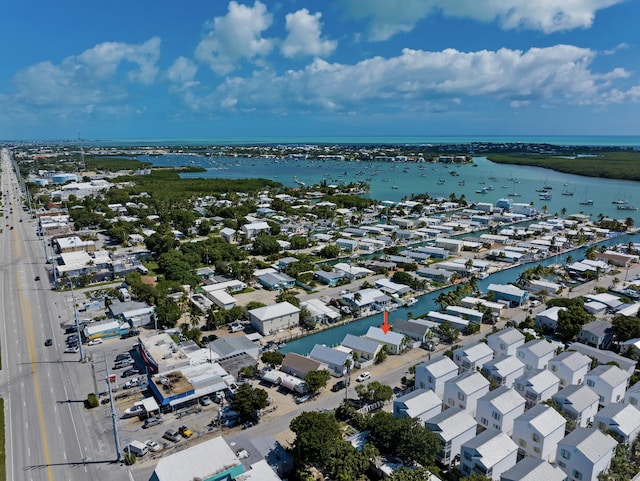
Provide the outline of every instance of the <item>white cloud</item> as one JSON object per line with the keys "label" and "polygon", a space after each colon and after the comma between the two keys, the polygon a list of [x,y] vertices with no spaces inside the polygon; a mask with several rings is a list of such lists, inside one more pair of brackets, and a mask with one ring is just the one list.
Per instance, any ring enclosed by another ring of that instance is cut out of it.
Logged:
{"label": "white cloud", "polygon": [[178,57],[167,71],[166,74],[167,79],[173,84],[173,88],[179,90],[184,90],[200,84],[194,80],[196,74],[198,70],[198,66],[192,61],[184,57]]}
{"label": "white cloud", "polygon": [[612,55],[616,53],[620,50],[624,50],[630,48],[629,44],[622,42],[614,47],[613,49],[604,50],[603,53],[605,55]]}
{"label": "white cloud", "polygon": [[[593,50],[567,45],[557,45],[549,48],[533,48],[527,51],[504,49],[493,51],[462,52],[454,49],[433,52],[405,49],[400,56],[389,58],[376,57],[351,65],[331,63],[318,59],[302,70],[291,70],[281,75],[266,70],[258,71],[248,78],[229,78],[219,85],[214,93],[200,102],[200,108],[228,108],[239,111],[255,109],[285,114],[292,112],[363,112],[378,110],[421,110],[451,106],[472,98],[504,102],[515,107],[546,104],[602,104],[610,101],[616,103],[621,94],[608,93],[613,83],[628,76],[628,72],[620,67],[604,73],[595,73],[589,69],[596,54]],[[637,98],[630,90],[625,98]]]}
{"label": "white cloud", "polygon": [[411,31],[419,21],[436,12],[440,12],[444,16],[470,19],[482,22],[496,22],[504,29],[527,29],[540,31],[547,33],[591,27],[597,11],[623,2],[626,0],[342,0],[346,13],[355,19],[369,19],[369,39],[375,41],[386,40],[396,34]]}
{"label": "white cloud", "polygon": [[322,14],[318,12],[312,15],[307,9],[302,9],[286,15],[286,27],[288,34],[281,47],[282,54],[286,57],[292,57],[309,55],[314,56],[321,57],[330,55],[337,48],[337,41],[323,40],[321,37],[321,25],[320,21]]}
{"label": "white cloud", "polygon": [[265,5],[257,0],[252,8],[231,0],[228,7],[228,13],[222,17],[217,17],[208,25],[209,31],[196,47],[195,54],[196,59],[208,65],[215,74],[225,75],[236,69],[239,61],[264,57],[273,49],[274,40],[262,38],[262,33],[269,28],[272,22],[272,16],[268,13]]}

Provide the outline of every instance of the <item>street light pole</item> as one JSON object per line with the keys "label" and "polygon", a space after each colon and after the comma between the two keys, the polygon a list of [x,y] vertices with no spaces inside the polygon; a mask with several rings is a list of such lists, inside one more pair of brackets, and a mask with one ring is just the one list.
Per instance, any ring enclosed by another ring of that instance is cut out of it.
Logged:
{"label": "street light pole", "polygon": [[80,362],[83,362],[85,359],[80,329],[80,325],[77,312],[76,305],[75,297],[73,289],[73,284],[71,278],[69,283],[71,290],[73,306],[74,318],[78,340],[79,351],[80,357]]}
{"label": "street light pole", "polygon": [[107,356],[105,351],[104,355],[104,359],[106,376],[106,381],[108,390],[109,398],[109,402],[114,433],[116,453],[116,461],[119,462],[122,460],[122,453],[121,453],[119,437],[117,422],[117,416],[115,411],[111,386],[110,377],[107,361]]}

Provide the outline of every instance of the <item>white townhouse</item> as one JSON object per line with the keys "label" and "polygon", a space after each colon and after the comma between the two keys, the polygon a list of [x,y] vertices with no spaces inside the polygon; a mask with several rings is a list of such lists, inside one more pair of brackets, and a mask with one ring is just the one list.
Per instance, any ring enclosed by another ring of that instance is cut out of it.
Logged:
{"label": "white townhouse", "polygon": [[567,481],[567,476],[559,467],[554,466],[543,460],[531,457],[525,457],[513,467],[503,473],[500,478],[500,481]]}
{"label": "white townhouse", "polygon": [[493,358],[493,351],[488,345],[482,342],[478,342],[478,343],[467,346],[460,347],[453,352],[453,360],[459,367],[461,372],[474,370],[483,366],[483,364],[489,361]]}
{"label": "white townhouse", "polygon": [[630,377],[629,373],[613,365],[600,365],[587,373],[585,377],[585,384],[598,394],[600,399],[599,401],[601,405],[606,405],[612,403],[622,402],[624,398],[627,386],[628,386]]}
{"label": "white townhouse", "polygon": [[562,311],[566,311],[568,309],[565,307],[557,306],[553,306],[536,314],[535,319],[535,327],[543,329],[545,328],[554,332],[556,331],[559,317],[559,313]]}
{"label": "white townhouse", "polygon": [[435,455],[439,462],[447,466],[451,465],[456,456],[460,454],[461,445],[475,437],[477,425],[475,419],[465,410],[456,408],[452,408],[444,411],[425,421],[425,427],[433,432],[439,438],[440,444],[440,451]]}
{"label": "white townhouse", "polygon": [[520,376],[524,374],[524,364],[513,355],[498,355],[497,357],[487,362],[483,365],[482,370],[486,377],[502,386],[511,387],[513,386],[516,379]]}
{"label": "white townhouse", "polygon": [[525,343],[525,337],[517,328],[509,328],[497,332],[488,336],[487,339],[487,344],[494,352],[496,356],[503,355],[516,355],[516,350]]}
{"label": "white townhouse", "polygon": [[600,473],[608,471],[612,459],[615,453],[617,443],[611,436],[607,435],[596,429],[577,428],[558,443],[556,458],[556,463],[567,475],[569,481],[597,481]]}
{"label": "white townhouse", "polygon": [[394,417],[399,418],[409,417],[417,419],[423,422],[442,412],[442,401],[432,390],[424,389],[417,389],[395,399],[393,403],[393,413]]}
{"label": "white townhouse", "polygon": [[492,429],[501,431],[511,436],[513,429],[515,419],[525,412],[525,399],[514,390],[507,387],[503,386],[489,392],[480,398],[477,403],[476,418],[477,422],[486,429]]}
{"label": "white townhouse", "polygon": [[555,462],[558,443],[565,437],[566,419],[553,408],[542,404],[538,404],[515,419],[512,438],[518,446],[521,455],[529,456],[542,459],[551,463]]}
{"label": "white townhouse", "polygon": [[378,343],[382,345],[386,346],[388,353],[394,355],[400,354],[406,345],[405,337],[401,334],[391,331],[391,330],[385,333],[380,327],[371,326],[363,337]]}
{"label": "white townhouse", "polygon": [[466,409],[471,415],[475,417],[478,399],[489,391],[489,383],[483,375],[475,371],[467,371],[450,380],[445,383],[443,400],[445,408],[458,407],[462,409]]}
{"label": "white townhouse", "polygon": [[452,360],[445,356],[441,358],[437,359],[418,365],[415,371],[415,384],[416,388],[432,389],[441,399],[444,397],[444,387],[446,382],[454,378],[458,375],[458,366]]}
{"label": "white townhouse", "polygon": [[516,465],[517,459],[517,446],[507,435],[499,431],[490,430],[486,430],[462,445],[460,459],[460,470],[463,475],[467,476],[475,473],[489,478],[495,481],[499,481],[501,474]]}
{"label": "white townhouse", "polygon": [[515,390],[524,397],[526,401],[526,408],[530,409],[536,404],[551,398],[552,395],[558,392],[559,388],[559,379],[548,370],[540,369],[535,369],[524,374],[515,380]]}
{"label": "white townhouse", "polygon": [[249,313],[251,325],[259,332],[264,335],[268,335],[283,330],[298,326],[300,309],[297,307],[287,302],[283,302],[275,304],[250,310]]}
{"label": "white townhouse", "polygon": [[636,438],[640,430],[640,411],[629,404],[615,403],[606,406],[597,413],[594,418],[594,426],[604,432],[611,435],[619,441],[631,444]]}
{"label": "white townhouse", "polygon": [[576,427],[586,427],[593,422],[594,417],[599,408],[599,396],[592,389],[585,385],[573,385],[563,388],[551,397],[570,420],[574,422]]}
{"label": "white townhouse", "polygon": [[590,369],[592,360],[588,357],[575,351],[565,351],[556,356],[549,361],[548,368],[560,381],[560,387],[563,388],[570,385],[578,385],[583,384],[584,378]]}
{"label": "white townhouse", "polygon": [[532,340],[517,348],[517,355],[518,359],[525,364],[525,371],[529,371],[535,369],[546,369],[549,361],[555,356],[557,346],[545,340]]}

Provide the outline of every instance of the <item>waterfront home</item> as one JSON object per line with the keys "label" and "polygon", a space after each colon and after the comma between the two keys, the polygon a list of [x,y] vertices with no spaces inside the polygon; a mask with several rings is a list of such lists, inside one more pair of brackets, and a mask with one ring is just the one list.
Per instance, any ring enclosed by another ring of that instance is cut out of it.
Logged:
{"label": "waterfront home", "polygon": [[606,406],[597,413],[594,418],[594,427],[616,438],[619,442],[630,443],[634,441],[640,431],[640,411],[630,404],[614,403]]}
{"label": "waterfront home", "polygon": [[355,293],[348,293],[343,295],[342,299],[355,309],[365,309],[382,311],[389,308],[391,306],[392,302],[391,298],[377,289],[367,288],[358,291]]}
{"label": "waterfront home", "polygon": [[427,314],[427,320],[441,324],[446,321],[453,327],[459,330],[463,331],[469,326],[470,322],[460,317],[442,313],[437,311],[429,311]]}
{"label": "waterfront home", "polygon": [[517,348],[521,346],[525,343],[525,337],[517,328],[507,328],[509,329],[504,329],[492,334],[487,337],[487,344],[494,352],[496,357],[502,355],[515,356],[517,353]]}
{"label": "waterfront home", "polygon": [[262,335],[269,335],[276,332],[298,326],[300,309],[297,307],[287,302],[283,302],[271,305],[254,309],[248,311],[251,325]]}
{"label": "waterfront home", "polygon": [[317,343],[313,348],[309,355],[309,357],[326,365],[329,371],[333,376],[338,377],[345,375],[347,371],[347,364],[354,362],[351,354],[346,352],[328,347]]}
{"label": "waterfront home", "polygon": [[551,332],[555,332],[557,328],[558,320],[559,316],[559,312],[568,310],[566,307],[557,306],[553,306],[536,314],[535,319],[535,327],[541,329],[545,329]]}
{"label": "waterfront home", "polygon": [[461,347],[453,351],[453,360],[459,367],[461,372],[473,370],[482,366],[493,358],[493,351],[488,345],[482,342],[477,342],[479,343]]}
{"label": "waterfront home", "polygon": [[351,239],[347,238],[340,238],[336,240],[336,245],[342,250],[349,253],[357,251],[360,244],[358,240]]}
{"label": "waterfront home", "polygon": [[498,302],[489,301],[485,299],[470,296],[466,296],[459,301],[461,306],[469,308],[478,308],[479,306],[483,306],[491,310],[492,314],[499,317],[506,305]]}
{"label": "waterfront home", "polygon": [[527,410],[531,408],[537,403],[551,398],[552,395],[558,392],[559,388],[559,379],[549,371],[544,369],[536,369],[529,371],[525,371],[525,374],[516,379],[514,384],[516,391],[525,397]]}
{"label": "waterfront home", "polygon": [[558,467],[552,465],[541,459],[530,457],[525,457],[513,467],[504,472],[500,477],[500,481],[568,481],[567,475]]}
{"label": "waterfront home", "polygon": [[498,356],[483,364],[482,371],[486,377],[501,386],[505,386],[509,388],[513,386],[517,378],[524,374],[524,364],[513,355],[498,355]]}
{"label": "waterfront home", "polygon": [[598,430],[583,428],[577,428],[558,443],[556,458],[556,463],[567,475],[570,481],[597,481],[600,473],[607,472],[616,449],[617,443],[612,437],[604,434]]}
{"label": "waterfront home", "polygon": [[536,369],[546,369],[548,363],[554,356],[556,352],[556,345],[545,340],[531,340],[516,349],[517,354],[517,358],[523,362],[525,366],[525,371],[528,371]]}
{"label": "waterfront home", "polygon": [[285,355],[280,368],[280,371],[297,377],[302,379],[310,371],[315,371],[325,369],[327,369],[327,365],[314,359],[291,352],[290,352]]}
{"label": "waterfront home", "polygon": [[463,475],[467,476],[473,473],[490,478],[491,480],[498,481],[502,473],[516,465],[517,459],[517,446],[507,435],[499,431],[487,430],[478,435],[474,438],[462,444],[461,448],[460,465],[460,471]]}
{"label": "waterfront home", "polygon": [[314,272],[314,277],[324,284],[330,286],[334,286],[338,284],[343,278],[343,274],[333,271],[329,271],[319,270]]}
{"label": "waterfront home", "polygon": [[385,332],[379,327],[371,326],[363,337],[378,343],[386,347],[388,353],[395,355],[400,354],[405,348],[407,344],[404,335],[391,331]]}
{"label": "waterfront home", "polygon": [[579,385],[583,383],[585,376],[591,368],[591,359],[584,355],[574,351],[566,351],[559,354],[550,360],[548,364],[548,368],[560,381],[560,387],[563,388],[570,385]]}
{"label": "waterfront home", "polygon": [[365,277],[374,273],[371,270],[363,267],[358,266],[354,266],[349,263],[338,263],[334,265],[334,270],[339,273],[341,273],[344,277],[352,280]]}
{"label": "waterfront home", "polygon": [[597,360],[599,364],[607,364],[613,362],[632,376],[635,371],[636,365],[636,361],[626,358],[611,351],[605,350],[601,350],[591,346],[577,342],[573,342],[568,346],[567,350],[580,352],[580,353],[593,358]]}
{"label": "waterfront home", "polygon": [[444,387],[446,382],[454,378],[458,375],[458,366],[448,357],[445,356],[416,366],[415,373],[415,386],[418,388],[424,388],[433,390],[441,399],[444,397]]}
{"label": "waterfront home", "polygon": [[445,382],[444,389],[443,400],[445,408],[456,407],[467,410],[471,415],[475,417],[478,399],[489,391],[489,383],[484,376],[476,371],[467,371],[450,380]]}
{"label": "waterfront home", "polygon": [[562,287],[560,284],[543,279],[532,279],[526,283],[524,289],[531,292],[537,293],[542,292],[546,292],[550,295],[555,295],[562,291]]}
{"label": "waterfront home", "polygon": [[440,449],[436,456],[437,460],[443,465],[448,466],[452,464],[454,460],[460,453],[461,445],[475,437],[477,424],[475,420],[466,410],[462,410],[458,408],[451,408],[440,413],[425,421],[424,426],[435,434],[439,438],[440,444]]}
{"label": "waterfront home", "polygon": [[611,322],[604,320],[595,320],[582,326],[577,336],[577,341],[600,349],[607,349],[610,347],[613,337],[613,330]]}
{"label": "waterfront home", "polygon": [[442,400],[432,391],[428,389],[416,389],[393,400],[393,413],[394,417],[399,418],[409,417],[419,419],[422,423],[436,415],[442,411]]}
{"label": "waterfront home", "polygon": [[595,415],[598,411],[599,407],[599,396],[592,389],[585,385],[571,385],[562,389],[551,397],[571,421],[578,427],[588,427],[593,421]]}
{"label": "waterfront home", "polygon": [[475,417],[478,423],[485,428],[501,431],[510,436],[513,430],[514,420],[520,415],[524,413],[525,407],[525,399],[512,389],[505,386],[502,386],[487,393],[478,399],[477,404],[476,416]]}
{"label": "waterfront home", "polygon": [[624,398],[626,389],[629,383],[630,375],[625,371],[613,365],[600,365],[588,372],[585,378],[585,384],[591,388],[599,397],[600,404],[604,406],[608,404],[621,402]]}
{"label": "waterfront home", "polygon": [[500,301],[502,300],[508,302],[510,306],[515,307],[524,305],[528,300],[530,294],[526,291],[510,284],[495,284],[491,283],[487,289],[489,293],[493,293],[495,301]]}
{"label": "waterfront home", "polygon": [[301,301],[300,306],[306,308],[313,320],[317,323],[334,323],[340,319],[343,315],[334,307],[326,304],[321,300],[317,298],[311,298],[304,301]]}
{"label": "waterfront home", "polygon": [[429,340],[432,336],[432,331],[430,327],[424,324],[417,322],[413,322],[410,320],[405,320],[399,319],[394,321],[392,326],[393,332],[397,333],[410,338],[418,343],[423,344]]}
{"label": "waterfront home", "polygon": [[355,367],[359,368],[365,365],[371,364],[375,359],[375,358],[382,348],[382,344],[367,338],[356,336],[351,334],[347,334],[340,345],[350,350],[351,350],[352,356],[355,363]]}
{"label": "waterfront home", "polygon": [[446,313],[460,317],[474,323],[480,324],[485,316],[484,312],[474,309],[472,309],[460,306],[447,306],[445,310]]}
{"label": "waterfront home", "polygon": [[386,278],[382,278],[375,281],[375,287],[388,294],[401,296],[410,292],[411,288],[406,285],[394,282]]}
{"label": "waterfront home", "polygon": [[551,463],[555,462],[558,443],[565,437],[566,419],[553,408],[542,404],[538,404],[522,414],[515,419],[512,438],[518,446],[519,451],[521,455],[534,457],[543,459]]}

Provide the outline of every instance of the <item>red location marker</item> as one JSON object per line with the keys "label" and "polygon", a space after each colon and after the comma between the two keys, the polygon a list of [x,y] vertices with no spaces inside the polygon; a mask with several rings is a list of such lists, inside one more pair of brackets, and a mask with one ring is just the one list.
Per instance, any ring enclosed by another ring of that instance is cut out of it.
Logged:
{"label": "red location marker", "polygon": [[385,334],[390,330],[391,326],[389,325],[388,318],[388,311],[384,311],[384,323],[380,326],[381,328]]}

